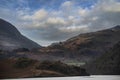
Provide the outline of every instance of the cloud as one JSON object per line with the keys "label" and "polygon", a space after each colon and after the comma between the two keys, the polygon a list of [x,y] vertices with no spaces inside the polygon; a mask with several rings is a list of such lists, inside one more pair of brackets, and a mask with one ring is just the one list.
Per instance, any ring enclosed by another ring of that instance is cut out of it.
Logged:
{"label": "cloud", "polygon": [[[49,9],[42,7],[38,9],[33,10],[32,11],[30,7],[20,8],[14,9],[16,10],[12,12],[8,7],[8,9],[4,8],[0,8],[0,9],[2,12],[0,13],[0,17],[10,21],[12,23],[25,35],[30,38],[40,43],[41,45],[43,41],[43,45],[49,44],[52,42],[61,41],[62,41],[77,35],[81,33],[84,33],[99,30],[112,27],[120,24],[120,2],[119,2],[116,0],[99,0],[94,4],[90,6],[86,7],[82,7],[81,5],[77,5],[78,0],[68,0],[70,1],[65,1],[61,3],[57,9],[51,9],[51,7],[47,6]],[[29,4],[26,2],[21,2],[21,5],[26,3]],[[52,0],[52,3],[50,4],[53,4],[54,0]],[[87,2],[86,6],[88,4]],[[46,41],[46,44],[45,43]]]}
{"label": "cloud", "polygon": [[41,9],[37,11],[35,11],[32,15],[28,14],[29,15],[23,15],[22,19],[25,20],[40,20],[44,19],[47,15],[48,14],[46,10],[42,9]]}
{"label": "cloud", "polygon": [[117,17],[120,17],[120,9],[119,11],[120,6],[120,2],[115,1],[117,0],[111,0],[107,1],[101,0],[103,1],[99,1],[96,5],[93,6],[91,10],[89,10],[86,16],[84,16],[82,21],[80,21],[84,24],[88,24],[88,28],[89,27],[91,31],[102,29],[103,29],[115,26],[115,25],[119,25],[120,23],[120,19]]}
{"label": "cloud", "polygon": [[47,23],[50,24],[57,24],[57,25],[61,24],[65,24],[65,22],[63,18],[57,17],[51,17],[47,19]]}

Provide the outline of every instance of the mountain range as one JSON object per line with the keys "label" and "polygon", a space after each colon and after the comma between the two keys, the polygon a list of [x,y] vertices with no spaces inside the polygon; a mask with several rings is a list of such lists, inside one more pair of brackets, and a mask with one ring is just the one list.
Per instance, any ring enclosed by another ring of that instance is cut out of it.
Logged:
{"label": "mountain range", "polygon": [[[43,47],[37,50],[33,51],[33,54],[30,54],[32,55],[28,57],[34,58],[40,60],[46,59],[49,60],[59,60],[67,62],[71,60],[72,61],[89,62],[93,60],[105,53],[114,45],[118,42],[120,41],[120,27],[118,24],[117,26],[107,29],[94,32],[93,32],[82,34],[79,35],[69,39],[63,42],[55,43],[47,47]],[[34,53],[38,55],[37,56],[35,55],[34,54]]]}
{"label": "mountain range", "polygon": [[[75,61],[78,62],[84,62],[86,63],[91,61],[95,59],[105,53],[114,45],[118,42],[120,41],[120,36],[119,38],[120,32],[120,26],[118,25],[114,27],[107,29],[102,30],[94,32],[87,33],[81,34],[72,38],[69,39],[63,42],[54,43],[51,45],[47,47],[42,47],[36,43],[22,35],[13,25],[8,22],[4,20],[0,19],[0,49],[7,50],[13,50],[18,49],[18,51],[22,49],[19,48],[26,48],[30,49],[31,52],[24,52],[25,55],[30,58],[40,60],[53,60],[57,61],[59,60],[65,62]],[[33,49],[33,48],[37,48],[38,49]]]}
{"label": "mountain range", "polygon": [[103,75],[120,74],[120,60],[119,62],[120,54],[120,25],[115,26],[111,28],[98,31],[81,34],[80,34],[65,41],[51,44],[50,46],[44,47],[41,46],[21,34],[17,29],[17,28],[8,22],[2,19],[0,19],[0,66],[1,64],[0,68],[0,78],[6,78],[6,77],[10,78],[37,77],[66,76],[77,76],[93,74],[96,75],[96,74]]}

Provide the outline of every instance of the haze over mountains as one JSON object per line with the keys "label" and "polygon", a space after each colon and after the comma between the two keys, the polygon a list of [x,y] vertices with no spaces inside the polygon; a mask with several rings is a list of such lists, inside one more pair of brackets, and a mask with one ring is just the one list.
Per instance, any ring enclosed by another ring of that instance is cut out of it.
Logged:
{"label": "haze over mountains", "polygon": [[13,25],[8,22],[3,20],[4,19],[0,19],[0,49],[7,50],[11,50],[19,48],[29,48],[27,49],[36,48],[40,48],[41,46],[29,39],[22,35]]}

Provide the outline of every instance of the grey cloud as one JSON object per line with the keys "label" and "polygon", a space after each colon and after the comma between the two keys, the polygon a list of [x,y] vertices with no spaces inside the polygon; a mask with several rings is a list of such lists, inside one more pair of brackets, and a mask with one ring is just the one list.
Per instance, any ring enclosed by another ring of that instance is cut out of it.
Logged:
{"label": "grey cloud", "polygon": [[[45,28],[40,28],[36,30],[32,31],[32,34],[28,34],[28,35],[33,37],[34,38],[38,40],[41,39],[39,40],[53,41],[58,41],[66,39],[72,35],[74,33],[70,33],[62,32],[57,28],[53,27],[55,28],[49,28],[51,27],[47,28],[49,27]],[[29,33],[31,32],[30,30]]]}

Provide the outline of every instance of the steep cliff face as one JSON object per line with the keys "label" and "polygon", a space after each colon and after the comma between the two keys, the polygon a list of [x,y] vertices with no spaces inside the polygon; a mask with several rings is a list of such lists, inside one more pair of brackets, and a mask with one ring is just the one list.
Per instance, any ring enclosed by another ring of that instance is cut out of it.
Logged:
{"label": "steep cliff face", "polygon": [[0,49],[6,50],[10,50],[18,48],[30,48],[28,49],[35,48],[40,48],[40,45],[39,45],[31,40],[22,35],[17,29],[18,28],[16,28],[11,24],[8,22],[4,20],[0,19]]}

